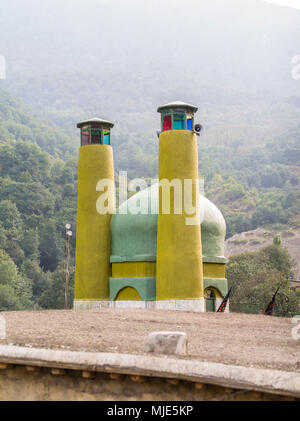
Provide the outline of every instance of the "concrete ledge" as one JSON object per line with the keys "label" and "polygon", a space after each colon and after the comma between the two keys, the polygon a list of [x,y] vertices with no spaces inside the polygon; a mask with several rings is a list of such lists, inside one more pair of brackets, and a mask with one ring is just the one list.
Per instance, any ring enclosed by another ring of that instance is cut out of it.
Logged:
{"label": "concrete ledge", "polygon": [[0,346],[0,362],[9,364],[44,367],[88,371],[157,377],[162,378],[173,378],[231,388],[256,391],[300,398],[300,373],[275,370],[252,368],[193,360],[113,353],[97,353],[51,350],[12,346]]}

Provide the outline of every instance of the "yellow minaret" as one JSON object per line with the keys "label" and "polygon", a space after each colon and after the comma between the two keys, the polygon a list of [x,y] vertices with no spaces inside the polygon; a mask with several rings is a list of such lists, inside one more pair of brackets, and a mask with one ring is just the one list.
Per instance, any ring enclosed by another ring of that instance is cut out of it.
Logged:
{"label": "yellow minaret", "polygon": [[[74,308],[87,308],[108,306],[109,292],[109,279],[111,275],[110,254],[110,232],[111,212],[99,212],[99,200],[104,194],[110,211],[114,202],[114,176],[113,153],[110,143],[110,129],[114,126],[111,122],[96,118],[78,123],[77,127],[81,129],[81,146],[79,150],[78,177],[78,192],[75,269],[75,291]],[[107,183],[107,179],[109,184],[108,188],[103,189],[102,182]]]}
{"label": "yellow minaret", "polygon": [[[203,273],[199,199],[197,138],[194,129],[194,114],[198,109],[190,104],[179,102],[174,102],[157,108],[161,115],[162,131],[159,137],[159,212],[158,216],[157,249],[156,296],[157,308],[184,309],[204,312]],[[170,189],[170,209],[168,209],[168,182]]]}

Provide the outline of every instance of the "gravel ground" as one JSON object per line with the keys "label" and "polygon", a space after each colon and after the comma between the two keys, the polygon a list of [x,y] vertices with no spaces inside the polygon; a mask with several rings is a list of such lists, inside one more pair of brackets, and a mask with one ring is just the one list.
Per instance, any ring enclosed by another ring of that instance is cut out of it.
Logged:
{"label": "gravel ground", "polygon": [[296,340],[292,338],[291,329],[297,325],[291,323],[291,319],[257,315],[250,315],[235,313],[193,313],[185,312],[117,309],[111,310],[58,310],[1,312],[6,319],[7,335],[6,340],[0,340],[0,344],[7,344],[43,348],[98,352],[116,352],[136,354],[144,354],[143,345],[148,334],[153,331],[165,330],[186,332],[188,336],[188,356],[179,358],[185,358],[253,367],[259,367],[300,372],[300,339]]}

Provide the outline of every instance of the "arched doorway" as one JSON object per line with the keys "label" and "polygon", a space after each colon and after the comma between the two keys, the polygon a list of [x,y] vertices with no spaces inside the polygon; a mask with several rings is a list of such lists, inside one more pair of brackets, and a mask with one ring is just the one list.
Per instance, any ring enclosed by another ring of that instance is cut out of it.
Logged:
{"label": "arched doorway", "polygon": [[126,301],[141,301],[141,297],[139,293],[135,288],[127,286],[119,291],[115,300]]}
{"label": "arched doorway", "polygon": [[216,311],[215,307],[216,303],[216,297],[215,293],[212,289],[208,288],[205,292],[206,311],[207,312],[214,312]]}

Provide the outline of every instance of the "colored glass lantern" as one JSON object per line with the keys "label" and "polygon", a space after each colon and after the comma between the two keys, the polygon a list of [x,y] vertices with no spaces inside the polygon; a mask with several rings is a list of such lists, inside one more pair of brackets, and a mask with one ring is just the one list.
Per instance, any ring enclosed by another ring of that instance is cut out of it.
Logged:
{"label": "colored glass lantern", "polygon": [[185,128],[185,117],[184,113],[180,114],[173,114],[173,129],[176,130],[184,130]]}
{"label": "colored glass lantern", "polygon": [[163,122],[163,128],[164,132],[166,130],[171,130],[172,128],[172,119],[171,115],[166,115],[165,117],[164,115]]}
{"label": "colored glass lantern", "polygon": [[89,131],[85,130],[81,132],[81,145],[88,145],[89,143]]}
{"label": "colored glass lantern", "polygon": [[110,143],[110,132],[106,130],[105,129],[103,136],[103,142],[104,144],[109,145]]}
{"label": "colored glass lantern", "polygon": [[81,129],[81,146],[85,146],[93,144],[94,145],[110,145],[110,131],[114,124],[109,121],[97,118],[93,118],[93,119],[82,121],[77,124],[77,127]]}
{"label": "colored glass lantern", "polygon": [[192,117],[188,117],[187,120],[187,130],[192,130],[193,126],[193,121]]}
{"label": "colored glass lantern", "polygon": [[161,131],[172,130],[187,130],[194,131],[194,115],[199,109],[193,105],[182,102],[176,101],[165,105],[158,107],[157,111],[161,114]]}

